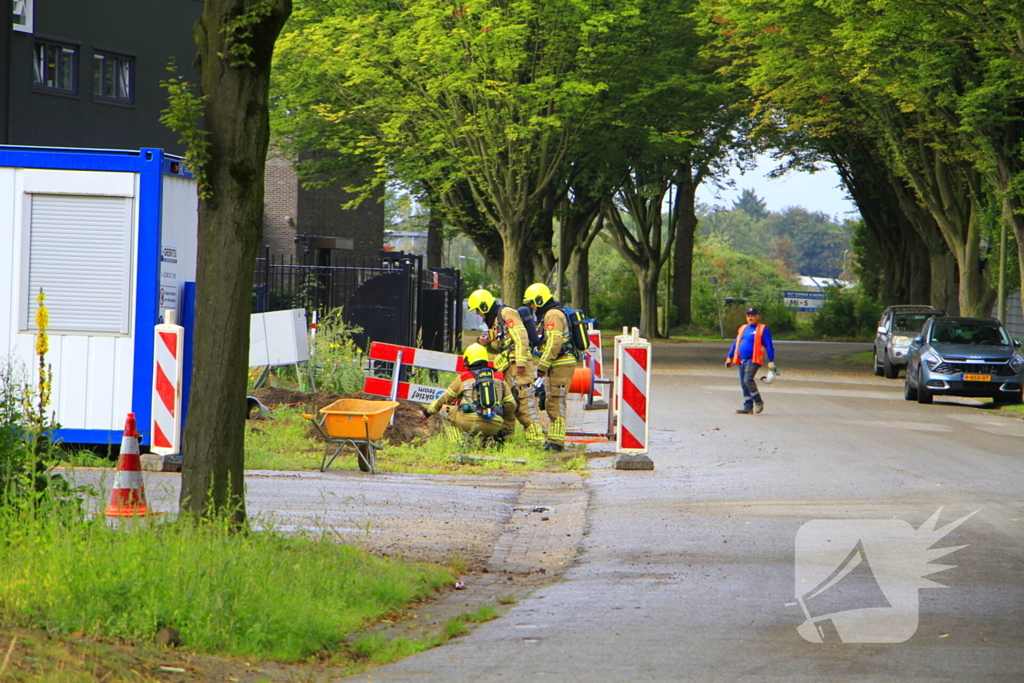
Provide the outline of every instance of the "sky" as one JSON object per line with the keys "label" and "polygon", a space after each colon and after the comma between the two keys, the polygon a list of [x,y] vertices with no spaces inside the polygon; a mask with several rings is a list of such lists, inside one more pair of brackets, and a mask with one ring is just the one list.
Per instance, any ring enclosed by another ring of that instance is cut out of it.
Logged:
{"label": "sky", "polygon": [[759,157],[757,168],[744,174],[734,170],[728,177],[735,182],[735,187],[718,190],[709,183],[703,183],[697,193],[697,202],[711,205],[718,205],[729,208],[745,189],[749,188],[765,202],[769,211],[780,212],[791,206],[798,206],[812,212],[823,212],[839,222],[857,217],[856,206],[847,198],[837,173],[831,166],[826,170],[812,174],[808,173],[790,173],[780,178],[770,179],[765,176],[778,164],[767,157]]}

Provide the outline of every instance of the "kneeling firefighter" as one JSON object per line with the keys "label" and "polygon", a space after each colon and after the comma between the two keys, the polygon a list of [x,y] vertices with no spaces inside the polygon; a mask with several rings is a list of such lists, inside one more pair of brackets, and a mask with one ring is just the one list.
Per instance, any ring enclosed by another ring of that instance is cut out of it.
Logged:
{"label": "kneeling firefighter", "polygon": [[465,349],[464,358],[467,369],[458,376],[441,395],[424,410],[424,419],[439,412],[445,412],[450,423],[445,426],[445,435],[451,441],[460,441],[462,433],[487,437],[497,437],[504,429],[504,412],[515,412],[515,400],[505,387],[503,373],[497,372],[489,365],[487,349],[479,344],[471,344]]}
{"label": "kneeling firefighter", "polygon": [[524,293],[524,303],[534,310],[543,330],[544,339],[536,377],[543,379],[546,396],[546,411],[550,420],[545,450],[564,451],[566,431],[566,413],[568,386],[571,382],[576,364],[575,348],[570,337],[569,322],[559,302],[555,301],[549,288],[544,283],[536,283],[529,286]]}
{"label": "kneeling firefighter", "polygon": [[544,442],[544,434],[538,420],[532,383],[535,370],[535,363],[532,356],[528,334],[518,310],[505,304],[486,290],[480,289],[473,292],[468,299],[468,310],[479,312],[490,330],[477,340],[495,354],[494,366],[497,371],[504,373],[507,391],[515,397],[516,409],[505,413],[505,428],[509,435],[514,431],[516,420],[522,425],[530,442],[538,444]]}

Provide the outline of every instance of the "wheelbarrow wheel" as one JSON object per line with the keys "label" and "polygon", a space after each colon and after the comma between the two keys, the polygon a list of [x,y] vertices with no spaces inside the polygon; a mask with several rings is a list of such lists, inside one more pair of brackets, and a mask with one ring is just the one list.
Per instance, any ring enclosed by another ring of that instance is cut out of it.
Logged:
{"label": "wheelbarrow wheel", "polygon": [[356,445],[358,466],[361,472],[374,472],[373,463],[374,454],[372,445],[365,443],[357,443]]}

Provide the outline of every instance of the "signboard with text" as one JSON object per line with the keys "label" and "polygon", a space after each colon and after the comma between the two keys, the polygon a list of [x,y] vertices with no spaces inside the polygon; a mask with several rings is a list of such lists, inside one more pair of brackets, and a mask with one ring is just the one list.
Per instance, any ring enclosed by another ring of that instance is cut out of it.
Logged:
{"label": "signboard with text", "polygon": [[784,305],[796,311],[809,312],[815,312],[820,309],[824,301],[825,293],[818,291],[802,291],[782,290],[783,299]]}

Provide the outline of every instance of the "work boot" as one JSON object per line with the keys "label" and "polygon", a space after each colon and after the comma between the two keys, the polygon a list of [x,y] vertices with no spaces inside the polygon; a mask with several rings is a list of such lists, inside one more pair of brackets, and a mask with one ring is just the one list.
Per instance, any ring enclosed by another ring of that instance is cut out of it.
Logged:
{"label": "work boot", "polygon": [[549,441],[544,444],[543,448],[545,451],[549,451],[560,452],[564,451],[564,446],[560,444],[553,442]]}
{"label": "work boot", "polygon": [[744,407],[740,409],[735,410],[737,414],[750,414],[754,411],[749,407]]}
{"label": "work boot", "polygon": [[764,411],[764,401],[755,403],[754,408],[754,413],[759,414]]}

